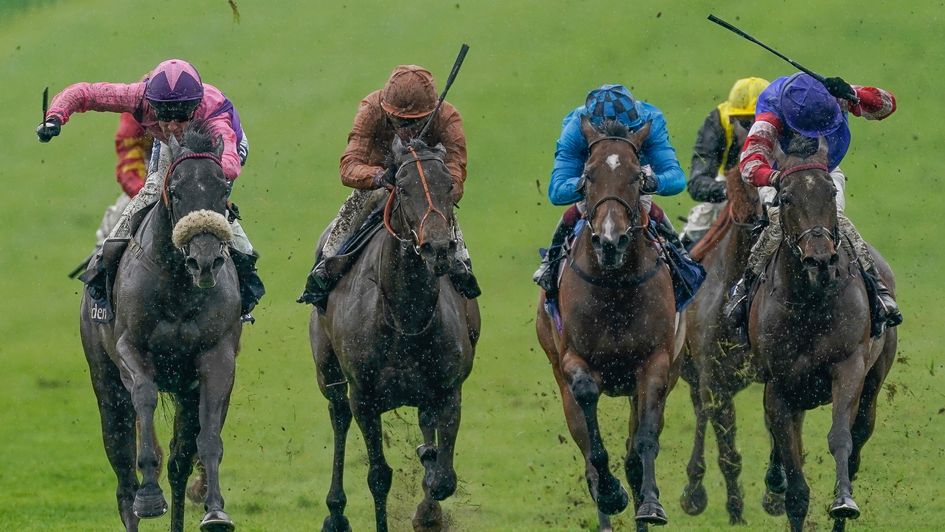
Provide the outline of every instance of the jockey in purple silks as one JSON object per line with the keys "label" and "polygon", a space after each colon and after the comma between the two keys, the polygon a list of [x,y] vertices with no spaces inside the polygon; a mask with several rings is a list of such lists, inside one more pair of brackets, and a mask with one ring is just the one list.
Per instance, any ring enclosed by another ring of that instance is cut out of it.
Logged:
{"label": "jockey in purple silks", "polygon": [[[145,132],[155,138],[148,178],[143,187],[127,206],[115,227],[102,246],[106,254],[115,260],[120,257],[132,234],[131,216],[158,200],[170,159],[170,152],[166,144],[172,136],[179,139],[191,120],[202,120],[212,134],[221,138],[223,145],[221,164],[225,177],[232,182],[237,178],[248,155],[249,144],[241,126],[239,115],[233,105],[219,89],[202,81],[196,69],[184,60],[172,59],[160,63],[144,81],[129,84],[113,83],[79,83],[71,85],[55,96],[42,124],[37,127],[37,136],[41,142],[48,142],[60,133],[72,114],[91,111],[130,113]],[[234,237],[231,243],[231,254],[238,273],[245,321],[253,321],[250,312],[265,290],[254,268],[258,256],[238,222],[234,220],[232,226]],[[90,295],[97,300],[105,296],[105,278],[101,252],[91,262],[84,278],[89,286]]]}
{"label": "jockey in purple silks", "polygon": [[[851,138],[848,123],[848,113],[871,120],[882,120],[896,111],[896,100],[890,92],[874,87],[850,85],[840,78],[827,78],[823,84],[804,72],[773,80],[758,97],[755,120],[741,154],[740,167],[743,178],[756,186],[779,188],[781,173],[775,166],[774,154],[776,145],[785,148],[796,134],[811,138],[824,137],[828,145],[828,169],[837,191],[838,225],[843,239],[851,242],[861,268],[874,284],[874,305],[880,312],[874,321],[873,336],[880,334],[884,327],[894,327],[902,322],[902,315],[894,298],[875,268],[874,261],[867,245],[844,212],[844,193],[846,177],[838,166],[849,147]],[[749,290],[781,243],[782,237],[778,206],[769,206],[768,211],[770,222],[754,246],[743,279],[736,284],[724,311],[739,325],[744,324]]]}

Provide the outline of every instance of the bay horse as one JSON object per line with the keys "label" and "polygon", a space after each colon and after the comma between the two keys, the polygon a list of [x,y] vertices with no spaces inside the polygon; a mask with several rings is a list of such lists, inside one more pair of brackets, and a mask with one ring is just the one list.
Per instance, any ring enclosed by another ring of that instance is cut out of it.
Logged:
{"label": "bay horse", "polygon": [[[753,230],[761,215],[761,204],[757,187],[743,181],[737,165],[725,172],[727,203],[720,218],[690,252],[707,269],[707,278],[686,311],[686,349],[683,360],[682,378],[690,385],[690,395],[696,418],[694,443],[687,469],[688,482],[680,499],[681,506],[688,515],[699,515],[705,510],[708,500],[703,480],[706,470],[704,454],[706,423],[711,420],[718,448],[718,463],[725,480],[727,494],[726,507],[732,524],[743,524],[743,496],[739,481],[743,462],[735,444],[736,424],[734,396],[754,382],[761,382],[761,376],[750,349],[723,310],[730,288],[744,273],[754,239]],[[783,495],[766,492],[762,505],[769,514],[778,515],[783,514]],[[734,146],[742,146],[749,132],[736,121],[733,125]]]}
{"label": "bay horse", "polygon": [[587,225],[573,244],[560,282],[559,301],[561,329],[545,310],[545,292],[540,292],[536,326],[539,343],[547,355],[559,387],[569,432],[585,458],[585,474],[591,496],[597,505],[600,530],[610,530],[609,516],[623,511],[628,503],[627,493],[609,469],[609,458],[599,427],[597,408],[600,395],[629,396],[632,409],[625,465],[625,470],[633,496],[637,529],[646,529],[647,524],[665,524],[668,520],[659,499],[655,470],[666,397],[678,376],[675,303],[670,273],[655,245],[644,236],[646,225],[640,199],[643,172],[637,155],[650,130],[649,122],[633,134],[619,122],[605,122],[598,129],[584,116],[580,125],[589,151],[582,182],[588,209],[585,217]]}
{"label": "bay horse", "polygon": [[[160,517],[168,508],[158,481],[159,450],[155,439],[154,416],[159,392],[171,393],[176,409],[167,473],[172,493],[171,531],[183,531],[185,488],[196,456],[205,469],[206,493],[202,532],[233,531],[233,522],[225,512],[219,480],[219,466],[223,451],[221,435],[235,374],[235,364],[241,332],[239,291],[235,267],[227,254],[227,243],[233,236],[224,214],[231,187],[221,168],[222,139],[212,137],[198,121],[186,129],[181,145],[173,136],[168,143],[172,162],[165,178],[162,199],[147,214],[118,266],[110,296],[114,304],[114,319],[102,324],[86,292],[83,298],[79,329],[100,411],[105,451],[118,479],[117,497],[120,516],[127,531],[138,531],[139,519]],[[135,469],[142,471],[140,483]],[[140,432],[136,439],[136,421]]]}
{"label": "bay horse", "polygon": [[417,407],[423,442],[416,451],[425,472],[422,485],[425,494],[412,521],[416,530],[441,530],[444,526],[439,502],[453,494],[458,483],[452,460],[460,422],[462,384],[470,373],[481,325],[478,304],[459,295],[444,275],[449,271],[457,244],[451,192],[452,179],[444,162],[445,150],[440,144],[431,148],[418,139],[405,144],[398,136],[392,144],[393,165],[398,169],[384,211],[384,231],[376,231],[353,267],[330,294],[325,314],[313,308],[310,323],[310,335],[318,385],[328,402],[334,437],[333,473],[326,501],[330,513],[323,522],[323,531],[351,530],[344,512],[346,504],[343,481],[346,436],[353,416],[363,435],[369,459],[368,485],[374,499],[376,530],[387,531],[387,497],[393,473],[384,456],[381,414],[401,406]]}
{"label": "bay horse", "polygon": [[[828,509],[836,530],[843,530],[847,519],[856,519],[861,513],[852,496],[852,482],[860,466],[861,450],[873,431],[877,398],[897,351],[897,329],[888,329],[877,338],[870,338],[870,308],[865,284],[849,241],[842,245],[837,219],[836,189],[827,170],[827,144],[822,137],[816,148],[805,146],[802,137],[792,142],[779,165],[782,170],[779,196],[780,221],[784,237],[754,296],[749,318],[749,334],[754,352],[763,365],[765,382],[764,399],[765,419],[774,444],[765,481],[771,491],[785,491],[785,508],[792,531],[801,531],[808,511],[809,489],[803,474],[802,426],[805,411],[832,402],[832,422],[827,441],[836,466],[835,498]],[[894,275],[885,260],[873,250],[877,269],[893,291]]]}

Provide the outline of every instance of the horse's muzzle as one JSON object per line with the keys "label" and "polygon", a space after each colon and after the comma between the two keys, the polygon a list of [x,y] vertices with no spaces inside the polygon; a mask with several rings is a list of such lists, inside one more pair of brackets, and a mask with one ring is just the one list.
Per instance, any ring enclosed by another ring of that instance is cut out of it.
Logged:
{"label": "horse's muzzle", "polygon": [[837,265],[839,261],[839,254],[834,251],[832,252],[804,256],[801,260],[802,265],[812,286],[817,287],[828,287],[837,281],[839,277],[839,269]]}
{"label": "horse's muzzle", "polygon": [[623,266],[626,258],[626,251],[630,242],[630,236],[626,233],[620,233],[616,238],[606,235],[593,234],[591,237],[591,244],[597,256],[600,266],[606,270],[619,268]]}
{"label": "horse's muzzle", "polygon": [[192,277],[195,286],[202,289],[213,288],[216,284],[216,278],[226,261],[225,245],[212,235],[204,233],[194,237],[185,249],[185,266]]}
{"label": "horse's muzzle", "polygon": [[419,245],[419,252],[421,256],[430,268],[434,275],[441,276],[449,272],[453,263],[457,246],[456,240],[445,240],[427,241]]}

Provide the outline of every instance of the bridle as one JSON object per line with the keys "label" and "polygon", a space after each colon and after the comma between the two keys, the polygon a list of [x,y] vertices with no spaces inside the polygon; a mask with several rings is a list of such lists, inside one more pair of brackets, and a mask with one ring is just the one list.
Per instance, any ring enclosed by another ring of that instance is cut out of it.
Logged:
{"label": "bridle", "polygon": [[[163,203],[169,212],[171,225],[173,227],[182,219],[175,214],[172,202],[170,200],[170,184],[171,177],[179,164],[184,161],[190,159],[208,159],[212,161],[222,168],[222,158],[214,153],[205,152],[183,154],[172,161],[168,167],[165,175],[161,194]],[[188,254],[189,243],[178,249],[186,258]],[[221,242],[221,249],[225,256],[228,254],[228,242]]]}
{"label": "bridle", "polygon": [[412,157],[400,164],[395,175],[395,179],[408,164],[416,164],[417,169],[427,203],[427,209],[420,221],[418,231],[411,229],[412,238],[403,238],[395,231],[390,222],[393,211],[399,209],[399,201],[397,201],[397,187],[392,188],[384,208],[383,223],[388,233],[406,247],[410,245],[419,256],[420,249],[424,242],[424,225],[431,214],[440,216],[451,230],[453,226],[446,215],[434,205],[425,172],[421,161],[437,161],[442,162],[441,158],[431,155],[420,157],[413,147],[407,147]]}
{"label": "bridle", "polygon": [[[615,201],[623,206],[631,220],[636,220],[635,210],[624,198],[614,195],[608,195],[598,200],[588,211],[585,218],[593,236],[597,236],[599,234],[593,224],[593,222],[597,209],[604,203],[608,201]],[[605,140],[610,140],[624,142],[630,145],[633,150],[634,155],[638,154],[640,147],[628,138],[617,136],[604,136],[591,141],[588,145],[588,154],[595,144]],[[643,223],[629,226],[624,234],[629,236],[630,233],[644,229],[647,225],[647,221],[644,219]],[[578,187],[579,190],[586,188],[586,167],[584,174],[582,174]],[[645,179],[645,174],[642,170],[635,176],[635,180],[639,181],[641,185]]]}
{"label": "bridle", "polygon": [[[820,225],[816,225],[805,230],[796,236],[789,235],[784,229],[784,217],[781,216],[782,233],[786,242],[794,255],[800,260],[803,255],[803,251],[800,247],[800,241],[805,237],[809,235],[813,238],[830,238],[835,248],[839,248],[840,242],[839,226],[837,224],[832,230],[826,226]],[[783,171],[780,178],[782,183],[785,178],[792,174],[806,170],[821,170],[829,175],[829,168],[824,163],[804,163],[789,168]]]}

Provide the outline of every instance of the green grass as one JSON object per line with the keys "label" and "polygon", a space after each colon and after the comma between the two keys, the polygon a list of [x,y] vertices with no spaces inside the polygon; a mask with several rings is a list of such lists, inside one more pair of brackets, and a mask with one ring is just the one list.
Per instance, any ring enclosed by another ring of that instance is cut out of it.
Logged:
{"label": "green grass", "polygon": [[[0,290],[4,303],[0,336],[0,530],[113,530],[120,526],[114,502],[114,477],[103,452],[97,412],[77,332],[78,283],[64,276],[89,250],[102,209],[117,195],[112,148],[115,115],[78,115],[49,146],[34,141],[42,87],[54,93],[73,81],[134,80],[165,57],[185,57],[197,65],[205,80],[222,88],[238,107],[253,145],[250,160],[232,195],[244,211],[244,225],[263,256],[260,265],[269,293],[246,331],[226,430],[222,478],[228,510],[241,530],[308,530],[320,528],[330,471],[331,432],[325,402],[315,387],[307,337],[308,310],[293,302],[311,265],[314,241],[348,192],[337,178],[337,162],[360,97],[380,86],[397,63],[422,63],[443,83],[461,41],[472,48],[450,98],[464,115],[469,145],[469,177],[460,215],[483,287],[483,334],[474,371],[465,387],[463,421],[456,459],[461,489],[444,505],[456,530],[576,530],[596,524],[577,449],[569,439],[549,366],[533,335],[535,248],[546,243],[561,209],[549,206],[544,194],[561,118],[596,84],[621,81],[663,110],[685,168],[696,129],[737,78],[755,74],[771,79],[792,71],[781,60],[703,20],[712,11],[822,73],[891,89],[898,98],[900,111],[884,123],[853,122],[854,143],[843,165],[849,177],[847,213],[895,267],[906,323],[901,327],[900,354],[880,403],[876,433],[866,448],[856,494],[864,515],[850,530],[937,529],[945,508],[941,485],[945,439],[940,282],[943,259],[937,225],[945,213],[938,195],[943,182],[939,159],[945,145],[940,116],[945,26],[938,3],[846,2],[729,2],[722,9],[709,2],[528,1],[378,2],[240,2],[242,22],[236,25],[224,0],[149,2],[87,0],[80,2],[0,2],[0,183]],[[727,527],[723,486],[711,437],[706,481],[711,505],[703,516],[689,518],[677,507],[694,424],[685,383],[670,396],[657,473],[672,529],[711,530]],[[759,506],[767,446],[757,385],[737,398],[748,530],[783,528],[785,519],[766,517]],[[413,411],[385,415],[388,457],[395,472],[390,504],[392,529],[405,530],[419,496],[420,468],[411,451],[420,440]],[[830,410],[810,412],[806,425],[807,475],[812,485],[810,526],[825,531],[834,471],[826,443]],[[355,529],[370,529],[374,518],[366,483],[366,456],[358,430],[352,429],[348,449],[348,514]],[[601,415],[612,456],[619,457],[626,431],[626,400],[604,400]],[[693,204],[682,195],[659,201],[676,217]],[[187,529],[195,529],[202,512],[188,508]],[[142,530],[167,529],[167,518],[142,524]],[[632,527],[629,511],[614,520],[622,531]],[[168,412],[160,415],[163,439],[168,439]]]}

